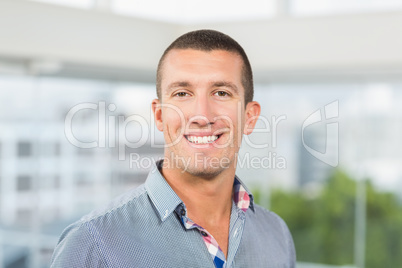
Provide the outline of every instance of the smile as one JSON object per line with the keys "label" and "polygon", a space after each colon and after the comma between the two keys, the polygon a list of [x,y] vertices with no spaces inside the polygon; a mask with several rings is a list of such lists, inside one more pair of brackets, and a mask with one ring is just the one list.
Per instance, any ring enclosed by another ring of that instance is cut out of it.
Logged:
{"label": "smile", "polygon": [[187,135],[185,136],[188,141],[195,144],[208,144],[213,142],[217,140],[220,136],[220,135],[202,136],[193,136]]}

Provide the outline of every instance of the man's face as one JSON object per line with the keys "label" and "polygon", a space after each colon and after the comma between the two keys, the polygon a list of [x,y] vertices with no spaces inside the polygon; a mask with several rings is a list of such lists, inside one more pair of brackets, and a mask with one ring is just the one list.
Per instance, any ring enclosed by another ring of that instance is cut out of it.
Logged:
{"label": "man's face", "polygon": [[[244,97],[244,89],[242,85],[242,69],[243,63],[240,56],[231,52],[220,50],[215,50],[208,52],[191,49],[173,49],[166,55],[162,68],[161,93],[162,100],[154,100],[153,109],[158,130],[163,131],[166,144],[165,151],[165,160],[183,171],[196,176],[211,177],[218,175],[227,168],[235,168],[236,156],[240,146],[243,133],[250,134],[261,109],[257,102],[251,102],[245,108]],[[244,129],[247,120],[247,130]]]}

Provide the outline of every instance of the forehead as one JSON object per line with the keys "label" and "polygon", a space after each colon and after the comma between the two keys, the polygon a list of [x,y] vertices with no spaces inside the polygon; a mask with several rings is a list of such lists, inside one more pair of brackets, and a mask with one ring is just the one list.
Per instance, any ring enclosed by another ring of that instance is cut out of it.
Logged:
{"label": "forehead", "polygon": [[242,64],[242,58],[238,53],[230,51],[218,49],[211,50],[209,51],[189,48],[187,49],[173,49],[168,52],[164,57],[162,66],[167,63],[173,64],[172,63],[191,61],[197,59],[203,59],[207,60],[212,58],[216,58],[218,60],[222,60],[224,59],[228,61],[235,61]]}
{"label": "forehead", "polygon": [[163,61],[160,72],[161,72],[161,78],[162,89],[165,82],[177,79],[209,79],[227,80],[228,79],[235,83],[239,82],[241,83],[242,72],[243,68],[243,60],[237,53],[223,50],[215,50],[207,51],[192,49],[173,49],[167,53]]}

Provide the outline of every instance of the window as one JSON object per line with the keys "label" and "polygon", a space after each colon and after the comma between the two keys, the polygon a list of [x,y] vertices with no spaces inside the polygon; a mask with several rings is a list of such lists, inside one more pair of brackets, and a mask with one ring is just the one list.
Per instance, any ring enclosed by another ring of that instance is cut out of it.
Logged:
{"label": "window", "polygon": [[31,224],[33,213],[31,209],[29,209],[23,208],[25,209],[21,209],[17,210],[17,215],[16,213],[17,219],[17,223],[20,225],[27,225]]}
{"label": "window", "polygon": [[47,143],[42,143],[41,147],[41,155],[48,157],[60,156],[60,143],[58,142],[45,142]]}
{"label": "window", "polygon": [[22,141],[24,142],[19,142],[17,146],[18,146],[17,151],[18,158],[19,157],[30,157],[32,154],[32,144],[30,142]]}
{"label": "window", "polygon": [[92,184],[92,180],[91,179],[87,173],[80,172],[75,175],[75,179],[77,188],[86,186],[90,186]]}
{"label": "window", "polygon": [[335,1],[331,0],[287,0],[290,1],[290,13],[294,15],[318,15],[342,13],[377,11],[385,10],[389,10],[402,9],[402,2],[398,0],[339,0]]}
{"label": "window", "polygon": [[42,175],[40,178],[40,184],[41,189],[52,190],[59,189],[60,187],[60,177],[59,175],[47,174],[46,175]]}
{"label": "window", "polygon": [[91,8],[93,5],[93,1],[91,0],[30,0],[32,1],[41,2],[58,5],[67,6],[76,8],[87,9]]}
{"label": "window", "polygon": [[28,175],[19,175],[17,178],[17,190],[20,191],[27,191],[32,190],[33,187],[32,182],[32,178]]}
{"label": "window", "polygon": [[242,19],[251,19],[272,17],[275,13],[275,1],[271,0],[255,0],[251,1],[231,0],[212,1],[214,0],[194,1],[176,0],[172,3],[171,1],[155,0],[146,1],[132,0],[114,0],[112,3],[112,8],[115,13],[140,17],[144,17],[161,21],[169,21],[179,23],[187,23],[206,22],[210,23],[216,21],[230,21]]}

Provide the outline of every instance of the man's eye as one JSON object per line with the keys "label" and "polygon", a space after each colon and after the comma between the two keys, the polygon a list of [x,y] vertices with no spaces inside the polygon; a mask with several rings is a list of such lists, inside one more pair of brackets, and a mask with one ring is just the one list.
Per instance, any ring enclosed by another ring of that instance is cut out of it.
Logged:
{"label": "man's eye", "polygon": [[217,91],[215,94],[220,97],[225,97],[229,95],[227,92],[223,91]]}
{"label": "man's eye", "polygon": [[189,95],[188,93],[184,92],[179,92],[175,94],[175,96],[180,97],[185,97]]}

